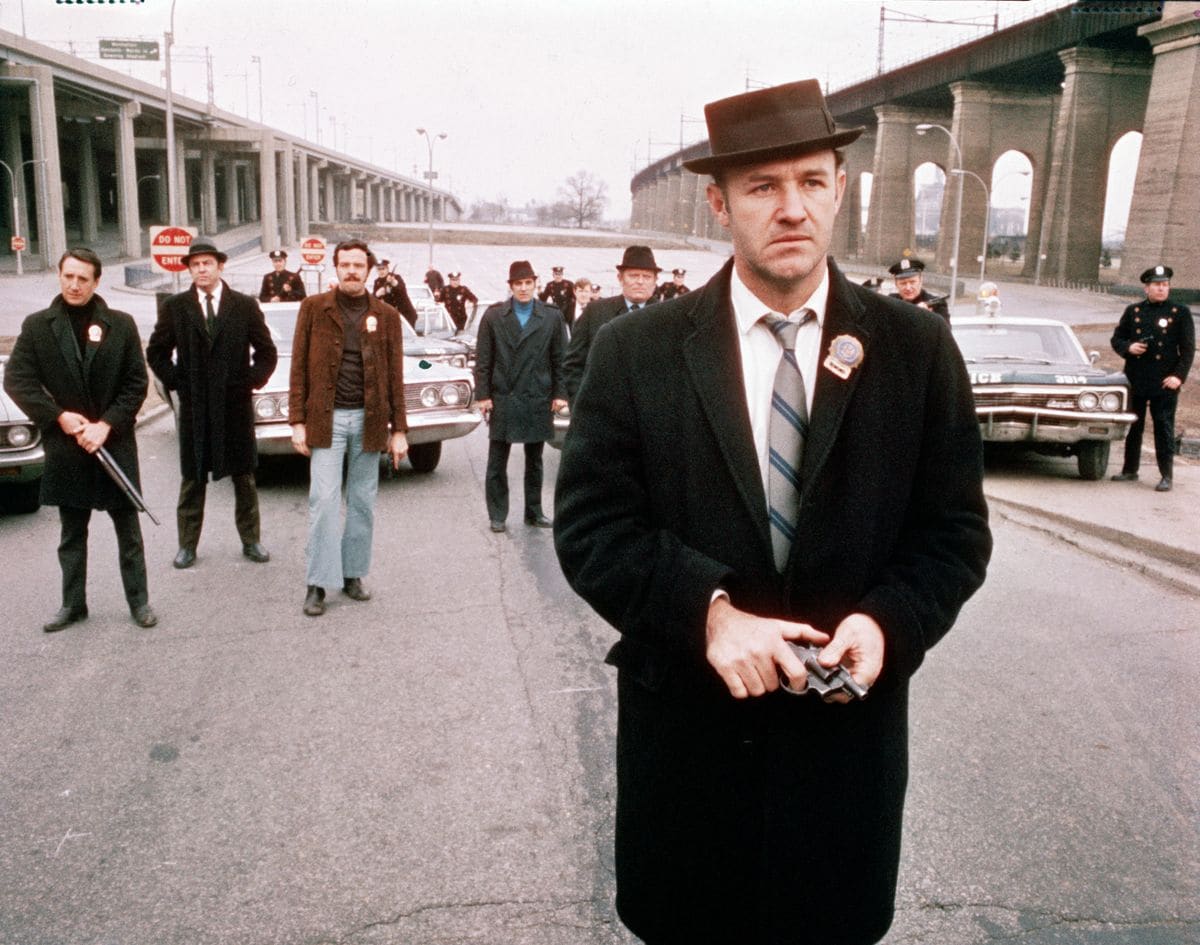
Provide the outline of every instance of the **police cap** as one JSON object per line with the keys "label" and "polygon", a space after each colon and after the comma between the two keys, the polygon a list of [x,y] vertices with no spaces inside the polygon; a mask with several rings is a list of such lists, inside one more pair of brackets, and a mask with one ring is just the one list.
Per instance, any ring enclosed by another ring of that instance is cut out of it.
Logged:
{"label": "police cap", "polygon": [[1148,284],[1152,282],[1170,281],[1173,276],[1173,271],[1170,267],[1159,264],[1144,271],[1140,277],[1140,281],[1144,284]]}

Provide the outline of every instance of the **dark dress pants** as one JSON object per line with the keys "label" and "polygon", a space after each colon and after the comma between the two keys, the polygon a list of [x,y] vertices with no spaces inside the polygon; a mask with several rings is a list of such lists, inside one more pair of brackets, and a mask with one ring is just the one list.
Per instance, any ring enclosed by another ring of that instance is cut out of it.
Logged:
{"label": "dark dress pants", "polygon": [[[62,607],[79,610],[86,606],[87,549],[91,509],[60,507],[61,535],[58,556],[62,573]],[[131,611],[148,603],[147,580],[143,542],[137,511],[129,510],[109,510],[117,538],[120,570],[126,599]]]}
{"label": "dark dress pants", "polygon": [[[182,479],[177,510],[177,527],[180,547],[196,550],[203,525],[207,481],[202,480]],[[243,544],[257,543],[260,539],[260,517],[254,473],[232,476],[235,499],[235,522],[237,530]]]}
{"label": "dark dress pants", "polygon": [[1131,394],[1129,410],[1137,416],[1137,420],[1129,429],[1125,443],[1125,453],[1122,471],[1126,473],[1137,473],[1140,463],[1142,443],[1148,408],[1152,420],[1157,464],[1161,476],[1171,478],[1173,473],[1173,464],[1175,429],[1175,416],[1178,392],[1164,390],[1160,393],[1150,397]]}
{"label": "dark dress pants", "polygon": [[[509,508],[509,493],[507,469],[511,443],[499,440],[490,440],[485,485],[485,496],[490,521],[502,522],[506,520]],[[523,444],[525,456],[524,489],[526,515],[543,515],[541,499],[543,476],[543,458],[544,440]]]}

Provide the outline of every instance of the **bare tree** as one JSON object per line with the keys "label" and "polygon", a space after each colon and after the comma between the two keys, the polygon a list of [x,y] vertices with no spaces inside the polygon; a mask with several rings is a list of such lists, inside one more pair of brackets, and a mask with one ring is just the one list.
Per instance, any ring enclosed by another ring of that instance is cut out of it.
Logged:
{"label": "bare tree", "polygon": [[584,170],[581,170],[569,177],[559,189],[559,193],[565,203],[570,206],[570,220],[576,227],[581,228],[601,221],[607,200],[605,183]]}

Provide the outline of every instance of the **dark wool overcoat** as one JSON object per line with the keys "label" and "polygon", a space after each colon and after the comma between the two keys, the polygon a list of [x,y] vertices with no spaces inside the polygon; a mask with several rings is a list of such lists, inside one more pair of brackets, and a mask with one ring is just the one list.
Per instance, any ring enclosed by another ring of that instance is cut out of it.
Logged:
{"label": "dark wool overcoat", "polygon": [[43,438],[45,465],[40,491],[42,505],[109,510],[130,509],[131,503],[106,474],[97,458],[84,450],[58,426],[57,417],[64,411],[80,413],[92,422],[104,421],[112,427],[104,447],[140,491],[135,425],[137,413],[146,396],[148,379],[137,327],[129,314],[109,309],[100,295],[93,295],[94,308],[85,350],[80,352],[61,294],[46,309],[26,317],[4,373],[4,389],[38,426]]}
{"label": "dark wool overcoat", "polygon": [[[633,314],[614,319],[596,338],[565,442],[556,490],[555,539],[560,561],[571,586],[621,634],[608,659],[618,668],[616,863],[618,913],[635,933],[651,943],[775,945],[821,942],[860,945],[881,939],[892,919],[907,771],[908,680],[983,580],[992,544],[982,489],[982,449],[969,379],[945,320],[848,283],[830,262],[831,290],[821,338],[821,361],[836,338],[854,338],[863,354],[846,379],[819,365],[806,450],[796,544],[782,576],[774,567],[765,495],[749,421],[729,290],[730,262],[702,289],[654,307],[652,319]],[[881,625],[887,642],[883,672],[864,701],[841,706],[781,692],[735,701],[705,659],[706,613],[717,588],[727,589],[733,604],[752,613],[807,622],[830,633],[851,612],[866,613]]]}
{"label": "dark wool overcoat", "polygon": [[[289,389],[289,422],[305,424],[308,447],[330,448],[332,444],[334,399],[342,360],[345,335],[343,317],[336,301],[336,289],[306,298],[301,305],[294,334]],[[405,400],[403,332],[398,311],[377,297],[368,296],[368,308],[359,321],[364,394],[363,452],[383,452],[388,448],[389,434],[408,430]]]}
{"label": "dark wool overcoat", "polygon": [[210,473],[214,480],[255,471],[257,460],[252,392],[266,384],[277,364],[277,351],[258,303],[253,297],[234,291],[223,283],[214,336],[210,339],[201,302],[194,288],[164,300],[146,350],[147,363],[167,388],[178,393],[180,404],[178,428],[182,477],[204,482]]}
{"label": "dark wool overcoat", "polygon": [[564,360],[564,371],[569,399],[573,400],[579,390],[591,345],[600,329],[615,318],[628,312],[628,304],[622,295],[595,300],[588,304],[572,327],[570,340]]}
{"label": "dark wool overcoat", "polygon": [[[1192,313],[1187,306],[1168,300],[1157,304],[1146,299],[1126,307],[1111,339],[1112,348],[1125,359],[1124,371],[1136,396],[1153,397],[1166,393],[1161,384],[1167,376],[1175,376],[1186,382],[1195,354],[1195,331]],[[1140,355],[1130,355],[1129,346],[1136,341],[1147,343],[1147,351]]]}
{"label": "dark wool overcoat", "polygon": [[490,306],[481,318],[477,341],[475,373],[476,400],[492,399],[493,407],[489,427],[489,439],[516,443],[546,441],[553,436],[552,399],[567,399],[563,371],[563,356],[566,343],[565,323],[558,309],[536,300],[529,320],[523,330],[510,300]]}

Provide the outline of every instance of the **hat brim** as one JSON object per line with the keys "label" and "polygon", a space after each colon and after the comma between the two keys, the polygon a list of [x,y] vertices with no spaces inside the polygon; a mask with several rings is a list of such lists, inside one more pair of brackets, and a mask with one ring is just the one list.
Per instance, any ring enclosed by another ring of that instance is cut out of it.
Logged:
{"label": "hat brim", "polygon": [[181,257],[181,261],[187,266],[192,258],[200,256],[214,256],[220,264],[228,261],[228,256],[222,252],[206,249],[193,253],[189,253]]}
{"label": "hat brim", "polygon": [[648,271],[653,271],[660,274],[663,271],[661,267],[655,266],[631,265],[617,265],[615,268],[619,271],[623,271],[627,269],[634,269]]}
{"label": "hat brim", "polygon": [[857,140],[866,129],[862,127],[842,130],[833,135],[781,145],[701,157],[683,162],[685,168],[697,174],[711,173],[715,170],[802,155],[845,146]]}

